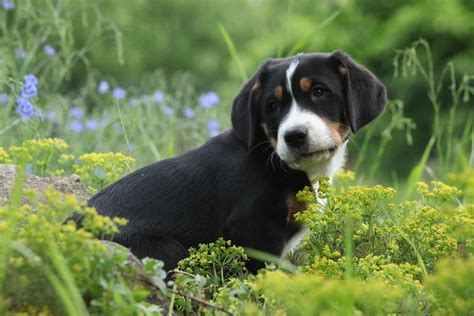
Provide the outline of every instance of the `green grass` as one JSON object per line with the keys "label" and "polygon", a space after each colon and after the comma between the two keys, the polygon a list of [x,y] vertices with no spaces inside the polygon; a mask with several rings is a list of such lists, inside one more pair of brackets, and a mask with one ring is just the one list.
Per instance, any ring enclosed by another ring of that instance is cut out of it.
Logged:
{"label": "green grass", "polygon": [[[63,199],[51,192],[47,202],[36,202],[33,194],[22,189],[28,167],[41,176],[78,173],[93,192],[136,168],[151,162],[171,157],[202,144],[214,131],[208,125],[217,119],[219,132],[229,128],[231,96],[222,92],[221,100],[207,107],[200,104],[199,98],[208,91],[196,89],[196,80],[186,72],[170,75],[160,71],[143,75],[141,80],[126,86],[127,97],[116,99],[111,90],[119,86],[118,80],[100,73],[89,61],[94,45],[102,38],[111,38],[115,44],[111,52],[120,64],[125,62],[121,33],[94,5],[78,10],[46,0],[40,6],[31,0],[26,0],[12,12],[0,11],[0,56],[3,64],[0,73],[0,94],[8,95],[8,102],[0,105],[0,149],[0,162],[16,163],[19,169],[9,204],[0,209],[0,314],[19,312],[81,315],[90,314],[114,315],[201,314],[300,314],[302,309],[313,312],[382,314],[389,312],[406,313],[460,313],[472,309],[472,298],[466,295],[473,287],[468,272],[472,265],[472,243],[474,136],[474,114],[472,110],[473,74],[458,72],[453,61],[441,66],[434,58],[429,43],[421,39],[394,53],[393,60],[395,75],[420,84],[426,92],[424,102],[431,107],[424,112],[433,121],[423,133],[427,140],[417,157],[408,158],[412,170],[405,174],[385,170],[395,144],[413,149],[417,120],[407,115],[412,104],[396,99],[391,100],[385,113],[351,141],[348,166],[355,171],[356,179],[341,181],[328,191],[329,212],[323,213],[309,211],[301,218],[312,231],[300,250],[284,260],[250,249],[247,256],[264,259],[272,264],[256,276],[248,275],[242,267],[246,257],[241,249],[219,242],[196,249],[189,260],[183,261],[176,281],[170,289],[164,286],[162,264],[152,260],[145,263],[145,271],[137,271],[126,263],[126,252],[107,253],[91,233],[60,224],[73,211],[82,211],[90,217],[89,232],[113,231],[123,223],[110,222],[68,198]],[[338,8],[297,39],[290,37],[291,17],[295,12],[295,3],[290,1],[286,10],[287,19],[273,43],[276,58],[290,55],[303,49],[321,29],[330,27],[350,4]],[[37,114],[23,121],[16,111],[16,100],[28,72],[39,77],[38,93],[31,101]],[[216,30],[239,72],[239,81],[247,80],[247,67],[237,44],[224,23],[218,23]],[[24,142],[51,137],[63,138],[70,146],[66,147]],[[419,182],[441,179],[464,190],[463,194],[436,181],[426,190]],[[91,153],[118,152],[134,158],[136,165],[124,155],[82,156]],[[47,42],[56,48],[56,56],[46,56],[42,48]],[[99,81],[107,79],[111,89],[102,94],[97,91]],[[390,190],[371,185],[381,182],[395,188],[399,193],[391,195]],[[82,47],[75,46],[77,33],[88,35]],[[447,274],[448,258],[458,270],[452,275]],[[86,74],[77,87],[74,83],[76,73]],[[18,48],[28,53],[24,58],[14,53]],[[29,206],[21,207],[21,200],[29,196]],[[233,263],[232,277],[224,275]],[[318,209],[317,202],[309,198],[308,203]],[[157,91],[162,93],[163,99],[153,97]],[[71,113],[73,107],[84,113]],[[78,16],[82,23],[71,23]],[[95,163],[103,157],[106,163]],[[145,285],[134,281],[145,279]]]}

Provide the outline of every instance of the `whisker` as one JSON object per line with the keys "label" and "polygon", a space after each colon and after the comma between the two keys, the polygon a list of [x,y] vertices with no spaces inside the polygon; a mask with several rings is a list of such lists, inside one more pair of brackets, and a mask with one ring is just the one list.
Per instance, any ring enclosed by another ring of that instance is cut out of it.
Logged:
{"label": "whisker", "polygon": [[264,144],[266,143],[270,143],[271,145],[271,142],[267,140],[268,141],[263,141],[254,146],[249,150],[248,154],[249,154],[255,149],[259,146]]}

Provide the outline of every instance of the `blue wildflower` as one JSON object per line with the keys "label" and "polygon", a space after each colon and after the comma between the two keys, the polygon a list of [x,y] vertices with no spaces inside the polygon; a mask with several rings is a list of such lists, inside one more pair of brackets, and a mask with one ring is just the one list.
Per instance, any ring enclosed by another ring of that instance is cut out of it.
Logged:
{"label": "blue wildflower", "polygon": [[85,112],[86,111],[82,108],[75,106],[73,106],[70,111],[70,115],[74,118],[80,118],[84,116]]}
{"label": "blue wildflower", "polygon": [[34,75],[32,74],[28,74],[24,76],[24,80],[25,84],[31,84],[36,86],[39,82],[38,78]]}
{"label": "blue wildflower", "polygon": [[16,100],[18,107],[16,111],[16,112],[20,114],[23,121],[25,121],[34,114],[34,109],[33,105],[28,99],[22,98],[21,97]]}
{"label": "blue wildflower", "polygon": [[78,120],[73,120],[68,124],[68,128],[74,132],[76,133],[80,133],[83,132],[84,128],[84,125]]}
{"label": "blue wildflower", "polygon": [[209,119],[207,126],[208,124],[209,133],[210,137],[213,137],[219,134],[219,130],[220,124],[216,119]]}
{"label": "blue wildflower", "polygon": [[16,48],[15,51],[15,56],[20,59],[26,59],[28,57],[28,53],[19,48]]}
{"label": "blue wildflower", "polygon": [[14,5],[13,3],[7,0],[2,0],[2,5],[5,10],[13,10],[15,6]]}
{"label": "blue wildflower", "polygon": [[202,107],[208,109],[206,108],[210,108],[216,104],[220,102],[220,97],[214,92],[210,91],[210,92],[204,94],[199,97],[199,102]]}
{"label": "blue wildflower", "polygon": [[106,178],[107,174],[105,171],[97,167],[96,169],[95,167],[94,173],[97,177],[102,178]]}
{"label": "blue wildflower", "polygon": [[8,104],[9,100],[9,97],[5,94],[0,94],[0,103],[3,104]]}
{"label": "blue wildflower", "polygon": [[155,91],[154,95],[153,95],[155,102],[159,103],[163,103],[164,101],[164,93],[160,91]]}
{"label": "blue wildflower", "polygon": [[49,111],[45,113],[44,116],[46,119],[54,123],[57,123],[58,122],[58,118],[56,113],[52,111]]}
{"label": "blue wildflower", "polygon": [[87,120],[85,124],[86,128],[89,130],[94,130],[98,128],[99,126],[98,122],[94,120]]}
{"label": "blue wildflower", "polygon": [[103,118],[99,121],[99,125],[102,127],[106,127],[109,123],[109,120],[107,118]]}
{"label": "blue wildflower", "polygon": [[117,122],[113,124],[113,127],[116,133],[118,134],[122,134],[123,132],[123,128],[121,124]]}
{"label": "blue wildflower", "polygon": [[162,110],[162,111],[164,115],[169,117],[174,115],[174,109],[168,106],[166,107]]}
{"label": "blue wildflower", "polygon": [[33,170],[33,167],[31,163],[27,163],[26,168],[27,175],[31,175]]}
{"label": "blue wildflower", "polygon": [[21,96],[26,99],[29,99],[37,95],[37,89],[36,85],[30,82],[25,82],[21,90]]}
{"label": "blue wildflower", "polygon": [[140,101],[136,98],[130,98],[129,101],[128,101],[131,106],[134,107],[138,106],[139,102]]}
{"label": "blue wildflower", "polygon": [[108,92],[110,88],[109,83],[107,81],[101,80],[103,81],[100,81],[97,89],[100,94],[104,94]]}
{"label": "blue wildflower", "polygon": [[113,96],[118,100],[123,99],[126,95],[127,94],[126,90],[120,87],[118,87],[113,90]]}
{"label": "blue wildflower", "polygon": [[195,114],[194,110],[193,110],[189,108],[185,108],[183,111],[184,116],[189,119],[192,119],[195,115]]}
{"label": "blue wildflower", "polygon": [[45,54],[51,57],[55,56],[56,55],[56,51],[54,47],[49,44],[47,44],[44,46],[44,50]]}

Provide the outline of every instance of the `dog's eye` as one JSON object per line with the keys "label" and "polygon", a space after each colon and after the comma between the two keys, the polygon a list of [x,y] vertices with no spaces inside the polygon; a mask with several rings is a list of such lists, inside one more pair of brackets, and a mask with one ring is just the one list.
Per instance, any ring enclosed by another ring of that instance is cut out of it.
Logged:
{"label": "dog's eye", "polygon": [[319,98],[327,94],[327,89],[324,87],[320,85],[315,85],[312,90],[312,94],[313,98]]}
{"label": "dog's eye", "polygon": [[274,111],[278,110],[278,105],[276,101],[275,100],[271,100],[266,104],[266,108],[268,112],[276,112]]}

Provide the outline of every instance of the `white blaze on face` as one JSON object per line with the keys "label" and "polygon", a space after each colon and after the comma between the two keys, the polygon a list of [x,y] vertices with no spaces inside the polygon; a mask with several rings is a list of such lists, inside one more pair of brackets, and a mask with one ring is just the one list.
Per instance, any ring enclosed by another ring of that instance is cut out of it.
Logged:
{"label": "white blaze on face", "polygon": [[292,168],[308,171],[316,161],[329,159],[331,155],[328,151],[327,155],[323,154],[317,157],[311,157],[311,161],[299,161],[300,152],[294,150],[286,144],[284,137],[287,132],[296,128],[304,128],[307,132],[307,154],[333,148],[336,145],[331,135],[331,131],[327,125],[318,115],[311,111],[303,108],[296,101],[292,88],[291,81],[299,62],[297,61],[291,63],[286,72],[287,88],[292,100],[290,110],[280,123],[278,134],[277,149],[277,154]]}

